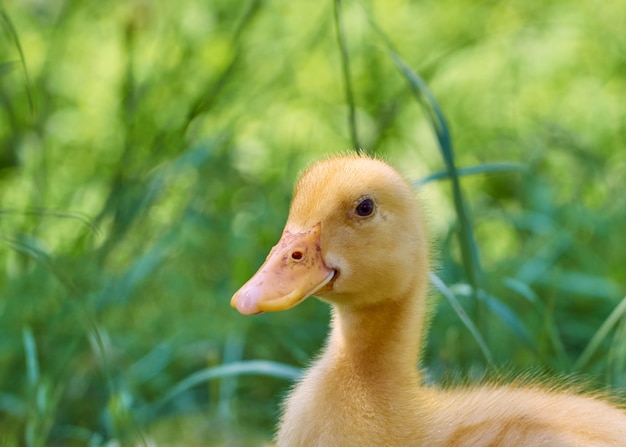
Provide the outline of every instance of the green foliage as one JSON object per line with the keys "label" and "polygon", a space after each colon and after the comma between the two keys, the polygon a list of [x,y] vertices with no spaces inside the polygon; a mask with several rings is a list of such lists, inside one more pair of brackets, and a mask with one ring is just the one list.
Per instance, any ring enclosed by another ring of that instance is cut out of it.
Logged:
{"label": "green foliage", "polygon": [[145,445],[251,445],[270,438],[281,395],[323,343],[328,319],[327,307],[311,299],[287,313],[242,318],[228,306],[231,294],[255,271],[279,236],[287,211],[293,180],[306,164],[327,154],[358,148],[385,156],[415,182],[426,204],[436,245],[433,299],[440,292],[423,360],[434,381],[460,376],[479,377],[494,368],[582,374],[599,386],[626,387],[626,320],[624,313],[626,200],[624,195],[626,122],[625,95],[626,42],[621,31],[626,7],[619,2],[502,2],[338,0],[326,2],[248,1],[54,2],[5,2],[0,10],[0,225],[0,445],[54,446]]}

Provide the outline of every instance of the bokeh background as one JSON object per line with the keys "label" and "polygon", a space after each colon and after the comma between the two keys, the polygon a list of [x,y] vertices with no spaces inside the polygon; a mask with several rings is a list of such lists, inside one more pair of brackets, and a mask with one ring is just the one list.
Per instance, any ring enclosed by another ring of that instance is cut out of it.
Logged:
{"label": "bokeh background", "polygon": [[[596,388],[626,389],[626,232],[626,106],[626,3],[592,1],[332,0],[315,2],[298,0],[132,0],[126,1],[6,0],[0,10],[0,446],[211,445],[251,446],[271,439],[281,397],[323,342],[330,312],[325,304],[310,299],[292,311],[245,318],[229,307],[230,295],[255,271],[281,233],[295,177],[310,162],[333,153],[353,150],[355,142],[367,152],[386,157],[420,186],[434,242],[433,317],[423,363],[435,383],[478,378],[492,371],[523,370],[552,377],[574,373]],[[442,133],[452,136],[466,215],[455,204],[444,149],[434,133],[432,103],[421,86],[397,68],[399,60],[425,80],[448,121]]]}

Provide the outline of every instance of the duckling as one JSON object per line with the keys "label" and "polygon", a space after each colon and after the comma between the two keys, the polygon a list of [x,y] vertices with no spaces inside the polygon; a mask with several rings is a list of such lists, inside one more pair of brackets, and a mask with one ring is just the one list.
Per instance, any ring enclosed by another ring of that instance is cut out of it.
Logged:
{"label": "duckling", "polygon": [[313,294],[332,306],[331,326],[326,346],[285,400],[276,438],[278,447],[387,446],[464,446],[481,447],[548,446],[552,447],[595,446],[626,446],[626,411],[604,400],[567,391],[546,389],[538,385],[486,385],[448,390],[425,384],[418,365],[421,345],[424,337],[428,290],[429,244],[421,207],[410,184],[388,163],[362,155],[341,155],[318,162],[305,171],[296,185],[286,225],[280,239],[256,274],[234,294],[230,304],[245,315],[288,310]]}

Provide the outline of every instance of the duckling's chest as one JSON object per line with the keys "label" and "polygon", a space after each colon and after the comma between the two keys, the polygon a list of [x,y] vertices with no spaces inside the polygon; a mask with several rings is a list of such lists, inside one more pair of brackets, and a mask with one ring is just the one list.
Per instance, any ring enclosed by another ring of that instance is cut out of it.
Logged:
{"label": "duckling's chest", "polygon": [[313,446],[361,446],[365,445],[394,446],[419,445],[419,428],[413,423],[407,425],[407,420],[419,420],[416,408],[407,408],[406,402],[413,401],[391,389],[386,384],[377,382],[374,378],[343,370],[329,370],[320,365],[311,369],[286,400],[277,438],[278,447]]}

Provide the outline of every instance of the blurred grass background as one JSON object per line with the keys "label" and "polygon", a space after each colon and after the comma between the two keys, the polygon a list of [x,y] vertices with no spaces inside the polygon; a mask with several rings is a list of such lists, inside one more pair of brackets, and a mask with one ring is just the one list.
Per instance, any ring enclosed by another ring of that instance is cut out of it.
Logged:
{"label": "blurred grass background", "polygon": [[[287,212],[293,182],[301,168],[325,155],[352,149],[355,137],[366,151],[383,155],[416,182],[447,169],[430,119],[410,92],[417,85],[398,69],[386,38],[404,64],[425,79],[446,116],[456,153],[456,168],[471,170],[459,178],[470,218],[460,218],[449,180],[427,182],[421,188],[436,245],[438,299],[423,362],[434,380],[480,376],[492,368],[581,374],[599,387],[626,388],[626,321],[621,301],[626,292],[626,209],[625,188],[626,92],[626,6],[623,2],[374,0],[322,2],[246,0],[105,2],[60,0],[6,0],[0,7],[0,262],[0,445],[55,446],[151,445],[256,445],[271,438],[280,400],[295,375],[319,349],[327,329],[328,307],[312,299],[289,312],[244,319],[229,307],[230,295],[254,272],[278,238]],[[457,233],[472,228],[476,255],[465,256]],[[465,324],[459,316],[459,305],[466,310]],[[492,166],[504,162],[504,172]]]}

